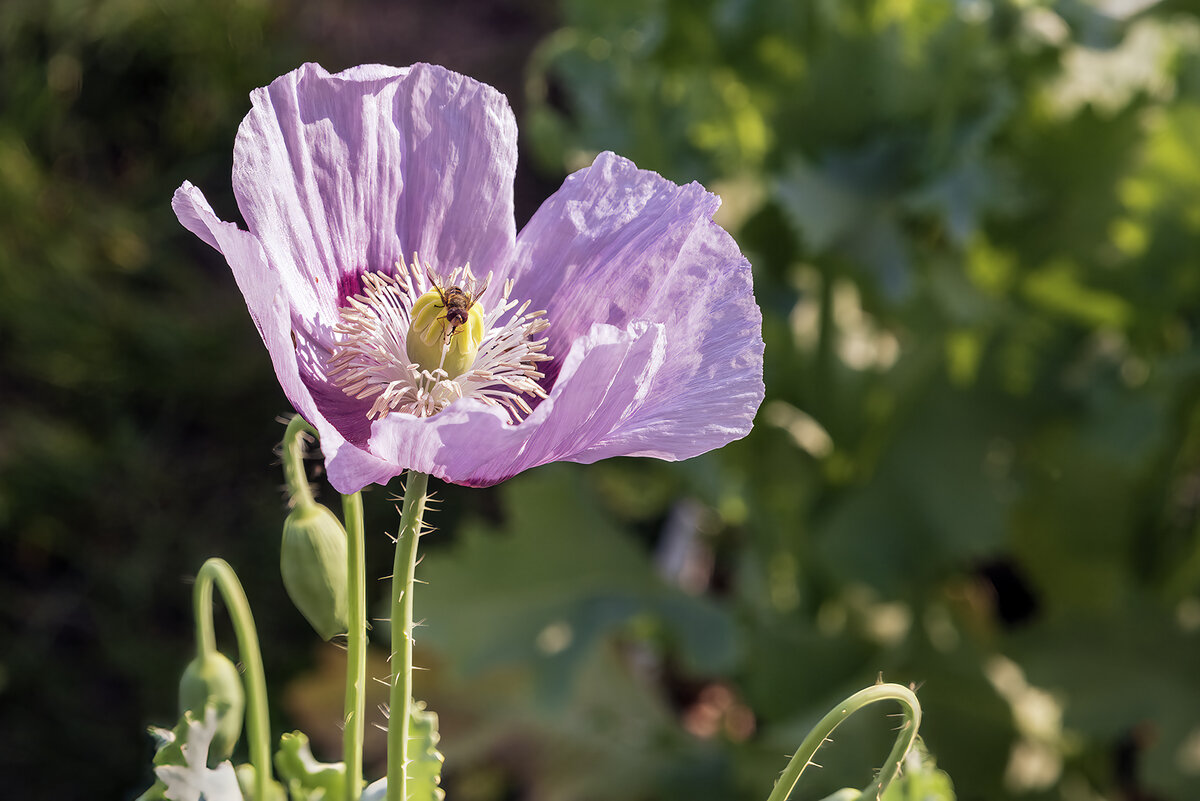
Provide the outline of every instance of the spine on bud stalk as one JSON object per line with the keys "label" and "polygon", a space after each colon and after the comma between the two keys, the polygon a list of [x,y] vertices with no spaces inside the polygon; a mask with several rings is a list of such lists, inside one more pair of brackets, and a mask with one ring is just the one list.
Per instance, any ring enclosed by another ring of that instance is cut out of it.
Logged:
{"label": "spine on bud stalk", "polygon": [[297,415],[289,424],[283,442],[283,457],[288,488],[294,507],[285,520],[281,548],[281,574],[290,599],[321,637],[326,640],[349,631],[347,591],[347,539],[342,525],[331,511],[314,500],[303,469],[304,434],[308,425]]}
{"label": "spine on bud stalk", "polygon": [[203,721],[206,707],[213,706],[217,712],[218,726],[208,751],[210,767],[230,757],[242,731],[245,706],[245,695],[240,674],[232,661],[218,651],[211,651],[197,656],[186,668],[181,678],[179,688],[179,703],[181,714],[190,712],[195,719]]}

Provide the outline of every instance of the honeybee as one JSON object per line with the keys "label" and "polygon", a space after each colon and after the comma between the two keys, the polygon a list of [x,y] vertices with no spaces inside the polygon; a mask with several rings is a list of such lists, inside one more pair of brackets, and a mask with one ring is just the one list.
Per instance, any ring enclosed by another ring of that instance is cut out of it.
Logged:
{"label": "honeybee", "polygon": [[444,289],[437,283],[433,282],[434,288],[437,292],[441,301],[441,305],[445,308],[445,313],[436,319],[447,321],[448,331],[444,328],[447,341],[457,331],[459,327],[467,323],[471,308],[475,305],[476,301],[487,289],[488,280],[484,280],[483,284],[477,288],[473,286],[474,282],[473,278],[468,281],[469,291],[457,285]]}
{"label": "honeybee", "polygon": [[445,290],[437,287],[442,304],[447,311],[438,319],[446,320],[450,327],[450,335],[457,331],[458,327],[466,323],[468,318],[469,312],[475,301],[475,297],[458,286],[452,286]]}

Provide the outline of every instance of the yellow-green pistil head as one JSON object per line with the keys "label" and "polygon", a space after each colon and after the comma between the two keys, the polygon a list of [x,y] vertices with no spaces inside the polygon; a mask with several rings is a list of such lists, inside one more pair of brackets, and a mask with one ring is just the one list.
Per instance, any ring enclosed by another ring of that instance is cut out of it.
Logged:
{"label": "yellow-green pistil head", "polygon": [[436,286],[416,299],[411,315],[411,323],[406,340],[406,351],[410,360],[426,371],[443,370],[450,379],[456,378],[472,368],[485,333],[485,310],[472,296],[456,285],[444,290]]}

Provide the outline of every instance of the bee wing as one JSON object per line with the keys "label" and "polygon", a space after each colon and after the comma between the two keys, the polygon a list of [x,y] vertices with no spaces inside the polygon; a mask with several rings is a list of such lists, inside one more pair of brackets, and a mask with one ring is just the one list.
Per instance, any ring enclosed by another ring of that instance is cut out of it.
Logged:
{"label": "bee wing", "polygon": [[473,290],[471,294],[471,298],[472,302],[481,297],[486,291],[494,274],[490,270],[478,288]]}

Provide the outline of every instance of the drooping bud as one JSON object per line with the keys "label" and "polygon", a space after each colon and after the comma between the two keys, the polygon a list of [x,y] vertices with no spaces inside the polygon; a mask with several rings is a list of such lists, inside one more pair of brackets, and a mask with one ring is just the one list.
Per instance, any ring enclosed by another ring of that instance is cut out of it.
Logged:
{"label": "drooping bud", "polygon": [[472,296],[458,287],[451,287],[445,290],[435,287],[418,298],[413,307],[410,326],[406,339],[407,357],[426,371],[444,370],[449,378],[455,378],[472,368],[485,331],[484,309]]}
{"label": "drooping bud", "polygon": [[286,483],[293,508],[284,522],[280,564],[284,585],[293,603],[323,639],[327,640],[348,630],[348,553],[346,535],[341,523],[329,509],[315,501],[303,467],[306,444],[313,431],[297,414],[288,424],[282,443],[282,454]]}
{"label": "drooping bud", "polygon": [[286,590],[293,603],[323,639],[328,640],[349,630],[348,604],[347,549],[346,534],[341,524],[329,509],[314,502],[297,505],[285,520],[281,549],[281,573]]}
{"label": "drooping bud", "polygon": [[244,718],[245,696],[241,677],[234,663],[217,650],[198,656],[189,663],[182,675],[179,687],[179,703],[181,715],[189,711],[198,720],[204,720],[206,706],[214,706],[218,719],[218,727],[209,747],[209,765],[213,766],[229,758],[240,736]]}

